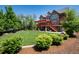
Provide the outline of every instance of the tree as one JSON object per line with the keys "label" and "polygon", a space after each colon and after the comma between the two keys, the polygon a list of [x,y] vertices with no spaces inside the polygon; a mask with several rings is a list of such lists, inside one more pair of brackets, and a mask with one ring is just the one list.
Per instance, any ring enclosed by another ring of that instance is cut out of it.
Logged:
{"label": "tree", "polygon": [[4,14],[2,8],[0,11],[0,32],[4,31],[8,31],[13,30],[14,31],[20,29],[24,29],[22,28],[31,30],[36,28],[35,25],[36,27],[35,23],[34,18],[35,20],[35,16],[31,17],[33,16],[21,16],[21,17],[16,15],[14,11],[13,10],[12,6],[5,6],[5,10]]}
{"label": "tree", "polygon": [[36,28],[36,24],[34,20],[35,19],[31,17],[33,16],[28,16],[26,17],[27,21],[27,29],[32,30],[34,30]]}
{"label": "tree", "polygon": [[5,20],[4,22],[4,16],[2,8],[0,11],[0,32],[4,30],[4,24]]}
{"label": "tree", "polygon": [[24,29],[33,30],[37,29],[36,28],[36,24],[34,20],[36,18],[32,18],[34,17],[27,15],[29,16],[25,16],[21,15],[21,18]]}
{"label": "tree", "polygon": [[63,21],[63,26],[65,29],[65,30],[67,33],[68,34],[71,36],[73,36],[74,31],[79,31],[79,19],[77,15],[76,14],[75,10],[71,9],[69,9],[65,11],[66,15],[66,18],[64,22]]}
{"label": "tree", "polygon": [[12,30],[16,29],[19,29],[21,24],[20,20],[18,20],[18,19],[12,8],[12,6],[6,6],[5,9],[6,9],[5,16],[5,29],[7,30],[14,29]]}

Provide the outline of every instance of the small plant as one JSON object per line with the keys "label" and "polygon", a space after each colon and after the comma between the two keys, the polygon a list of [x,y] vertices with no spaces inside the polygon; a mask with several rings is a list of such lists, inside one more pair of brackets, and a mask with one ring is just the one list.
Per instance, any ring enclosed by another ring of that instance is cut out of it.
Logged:
{"label": "small plant", "polygon": [[39,35],[36,39],[36,47],[41,50],[48,49],[49,47],[52,43],[52,38],[49,36],[45,34],[41,34],[43,35]]}
{"label": "small plant", "polygon": [[70,30],[67,30],[66,33],[70,36],[68,37],[73,37],[74,35],[73,36],[74,31]]}
{"label": "small plant", "polygon": [[8,39],[7,39],[1,43],[1,49],[3,54],[14,54],[18,52],[21,48],[21,44],[22,40],[20,37],[16,38],[18,37],[13,37]]}
{"label": "small plant", "polygon": [[63,41],[63,36],[62,38],[61,34],[53,34],[55,33],[51,34],[50,35],[52,39],[52,45],[60,45]]}
{"label": "small plant", "polygon": [[64,40],[67,40],[69,36],[68,34],[62,34]]}

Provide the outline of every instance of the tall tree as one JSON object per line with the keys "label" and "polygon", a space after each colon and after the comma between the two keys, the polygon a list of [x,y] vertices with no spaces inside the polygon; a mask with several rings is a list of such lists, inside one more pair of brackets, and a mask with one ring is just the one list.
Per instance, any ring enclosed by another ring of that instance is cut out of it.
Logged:
{"label": "tall tree", "polygon": [[5,20],[4,22],[4,16],[3,11],[4,10],[0,9],[0,32],[4,30],[4,24]]}
{"label": "tall tree", "polygon": [[31,16],[27,16],[26,19],[26,25],[27,29],[32,30],[34,30],[36,28],[36,24],[34,20],[34,19],[36,19]]}
{"label": "tall tree", "polygon": [[79,19],[77,15],[75,10],[71,9],[67,9],[69,10],[65,10],[66,16],[64,23],[63,21],[63,26],[65,29],[65,30],[67,33],[68,34],[71,36],[73,36],[74,31],[79,31]]}
{"label": "tall tree", "polygon": [[35,18],[30,15],[26,16],[21,15],[23,16],[21,18],[24,29],[33,30],[36,28],[36,24],[34,20]]}
{"label": "tall tree", "polygon": [[5,22],[6,20],[5,25],[5,29],[7,30],[12,29],[16,29],[20,28],[20,22],[17,17],[12,8],[12,6],[7,6],[5,7],[6,11],[5,16]]}

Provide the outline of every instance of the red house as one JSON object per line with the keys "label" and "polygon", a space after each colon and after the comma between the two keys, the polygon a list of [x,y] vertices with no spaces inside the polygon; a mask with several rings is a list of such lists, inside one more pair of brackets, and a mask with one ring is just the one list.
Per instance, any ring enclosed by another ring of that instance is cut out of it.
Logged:
{"label": "red house", "polygon": [[52,12],[48,12],[46,16],[40,15],[40,20],[34,22],[38,23],[37,24],[37,27],[42,31],[61,31],[62,29],[62,27],[60,23],[63,21],[66,16],[67,15],[63,12],[65,11],[57,11],[53,10]]}

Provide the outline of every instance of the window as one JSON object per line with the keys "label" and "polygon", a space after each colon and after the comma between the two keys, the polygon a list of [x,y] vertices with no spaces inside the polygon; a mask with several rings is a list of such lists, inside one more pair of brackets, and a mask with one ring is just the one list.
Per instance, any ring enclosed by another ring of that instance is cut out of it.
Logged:
{"label": "window", "polygon": [[52,15],[51,15],[50,19],[54,21],[58,20],[59,18],[58,14],[54,14]]}

